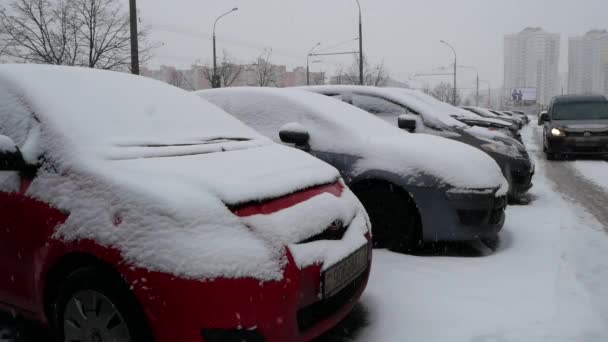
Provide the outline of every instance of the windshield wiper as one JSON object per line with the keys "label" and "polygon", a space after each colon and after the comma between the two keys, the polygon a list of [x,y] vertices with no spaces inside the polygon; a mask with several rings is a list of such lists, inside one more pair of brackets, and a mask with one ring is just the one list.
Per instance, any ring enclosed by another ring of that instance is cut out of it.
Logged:
{"label": "windshield wiper", "polygon": [[178,147],[199,146],[219,143],[226,142],[242,142],[249,141],[253,140],[249,138],[229,137],[216,137],[214,138],[206,139],[199,142],[184,143],[164,144],[160,143],[140,144],[135,143],[117,144],[114,146],[123,147],[140,147],[153,148],[174,147]]}

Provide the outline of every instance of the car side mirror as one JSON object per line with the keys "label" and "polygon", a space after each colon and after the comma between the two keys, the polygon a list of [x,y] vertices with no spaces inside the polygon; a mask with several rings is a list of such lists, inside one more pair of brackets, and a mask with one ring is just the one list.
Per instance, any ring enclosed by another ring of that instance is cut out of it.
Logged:
{"label": "car side mirror", "polygon": [[280,140],[284,143],[290,144],[294,144],[298,147],[303,147],[307,149],[310,138],[309,134],[305,127],[298,123],[288,123],[281,128],[279,132]]}
{"label": "car side mirror", "polygon": [[414,132],[417,126],[417,121],[414,119],[406,115],[400,115],[398,118],[398,127],[409,132]]}
{"label": "car side mirror", "polygon": [[0,135],[0,171],[21,171],[26,169],[27,165],[19,149],[12,139],[4,135]]}
{"label": "car side mirror", "polygon": [[543,123],[545,122],[549,122],[550,120],[549,114],[546,112],[544,113],[542,113],[539,118],[539,121]]}

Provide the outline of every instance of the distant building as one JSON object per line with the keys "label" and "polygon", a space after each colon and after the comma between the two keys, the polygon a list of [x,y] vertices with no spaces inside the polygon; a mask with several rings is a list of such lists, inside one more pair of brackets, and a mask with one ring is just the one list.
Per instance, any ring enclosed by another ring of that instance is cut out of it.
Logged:
{"label": "distant building", "polygon": [[[211,88],[210,83],[206,74],[206,66],[194,65],[189,69],[179,70],[172,66],[163,66],[155,70],[141,67],[141,75],[159,80],[190,91]],[[268,72],[265,78],[269,87],[286,87],[303,86],[307,84],[306,68],[302,67],[297,67],[290,72],[285,65],[277,65],[273,64],[268,66]],[[258,60],[256,63],[240,65],[241,71],[234,81],[232,82],[231,87],[244,86],[256,86],[260,85],[260,76],[258,66],[263,64],[265,60]],[[320,85],[325,84],[326,76],[325,72],[310,72],[310,85]]]}
{"label": "distant building", "polygon": [[504,36],[504,85],[505,97],[509,98],[514,89],[535,88],[537,101],[543,104],[548,104],[553,96],[559,94],[559,65],[560,35],[549,33],[538,27],[529,27],[518,33]]}
{"label": "distant building", "polygon": [[589,93],[602,94],[608,96],[608,32],[605,30],[592,30],[582,36],[569,38],[569,64],[568,87],[568,93],[575,94],[582,94]]}

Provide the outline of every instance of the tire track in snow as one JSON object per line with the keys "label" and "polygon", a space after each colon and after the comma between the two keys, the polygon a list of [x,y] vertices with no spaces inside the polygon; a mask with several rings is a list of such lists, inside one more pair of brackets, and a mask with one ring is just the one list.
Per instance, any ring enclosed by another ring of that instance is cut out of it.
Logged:
{"label": "tire track in snow", "polygon": [[[541,148],[529,152],[536,153],[539,161],[545,164],[545,168],[546,177],[555,184],[554,188],[560,191],[564,195],[572,199],[581,205],[601,223],[608,234],[608,194],[603,189],[584,177],[567,161],[547,161]],[[539,129],[535,129],[535,136],[537,140],[537,146],[542,146],[542,134]]]}

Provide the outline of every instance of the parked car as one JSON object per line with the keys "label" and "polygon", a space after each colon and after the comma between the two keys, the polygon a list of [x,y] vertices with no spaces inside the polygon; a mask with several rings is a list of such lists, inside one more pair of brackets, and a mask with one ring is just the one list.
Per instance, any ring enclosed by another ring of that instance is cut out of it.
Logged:
{"label": "parked car", "polygon": [[77,68],[3,64],[0,68],[0,252],[0,307],[52,327],[59,341],[177,341],[181,342],[222,341],[308,341],[320,335],[347,315],[365,288],[370,270],[371,247],[368,218],[359,201],[345,185],[336,169],[305,153],[274,143],[195,95],[160,82],[128,74]]}
{"label": "parked car", "polygon": [[484,153],[464,144],[434,136],[409,134],[357,108],[324,96],[296,89],[246,88],[227,88],[197,92],[200,96],[217,105],[268,137],[306,151],[336,167],[370,214],[375,247],[386,247],[398,251],[412,251],[420,241],[460,241],[495,237],[503,225],[508,185],[496,163]]}
{"label": "parked car", "polygon": [[502,115],[497,114],[487,109],[479,107],[462,106],[462,108],[480,116],[485,118],[496,119],[507,122],[516,126],[518,130],[522,128],[522,124],[518,120]]}
{"label": "parked car", "polygon": [[517,118],[523,121],[523,122],[526,126],[529,122],[529,118],[524,112],[518,111],[514,111],[510,110],[512,111],[502,111],[500,112],[508,115],[510,115],[509,116]]}
{"label": "parked car", "polygon": [[526,124],[526,120],[521,116],[507,111],[489,110],[493,113],[499,116],[516,120],[518,126],[521,128]]}
{"label": "parked car", "polygon": [[606,97],[599,95],[566,95],[555,97],[551,102],[548,112],[540,115],[539,121],[544,124],[543,135],[543,149],[548,159],[553,160],[578,155],[608,155],[608,101]]}
{"label": "parked car", "polygon": [[430,134],[440,136],[467,144],[488,154],[498,163],[505,177],[509,182],[509,200],[518,201],[532,186],[532,180],[535,169],[524,145],[504,134],[479,127],[471,127],[454,119],[450,115],[456,110],[448,109],[452,105],[442,106],[429,99],[422,93],[412,90],[397,88],[387,88],[352,86],[331,85],[327,86],[317,86],[302,88],[307,90],[336,98],[355,106],[386,121],[396,127],[408,117],[415,120],[408,126],[410,132]]}

